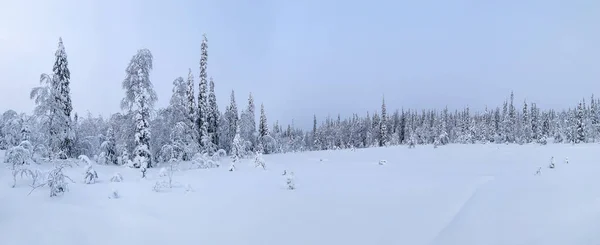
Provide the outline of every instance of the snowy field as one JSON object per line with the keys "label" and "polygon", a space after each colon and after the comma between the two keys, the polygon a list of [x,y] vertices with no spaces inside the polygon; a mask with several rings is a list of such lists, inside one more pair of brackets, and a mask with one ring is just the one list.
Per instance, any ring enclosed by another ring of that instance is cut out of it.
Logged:
{"label": "snowy field", "polygon": [[[237,165],[237,172],[228,172],[229,159],[223,160],[221,168],[184,170],[174,173],[175,188],[160,192],[152,191],[158,176],[159,168],[150,169],[147,179],[141,180],[139,170],[113,166],[94,166],[100,178],[97,184],[83,184],[84,165],[67,169],[68,175],[76,181],[62,197],[49,198],[48,188],[39,188],[29,195],[29,179],[19,180],[16,188],[10,188],[13,179],[8,169],[0,168],[0,245],[49,244],[72,245],[143,244],[147,245],[216,244],[238,245],[293,244],[304,245],[361,244],[454,244],[458,245],[479,244],[544,244],[600,244],[600,144],[571,145],[561,144],[517,146],[489,144],[485,145],[449,145],[435,149],[431,146],[397,147],[271,155],[265,155],[267,170],[255,168],[250,158]],[[283,170],[294,171],[296,190],[287,190]],[[124,176],[124,182],[116,183],[108,181],[116,171]],[[117,199],[109,198],[114,188],[122,196]],[[556,163],[556,169],[547,168],[553,155]],[[387,165],[378,165],[379,160],[387,160]],[[541,175],[535,176],[538,167],[542,167]],[[186,191],[188,184],[194,191]]]}

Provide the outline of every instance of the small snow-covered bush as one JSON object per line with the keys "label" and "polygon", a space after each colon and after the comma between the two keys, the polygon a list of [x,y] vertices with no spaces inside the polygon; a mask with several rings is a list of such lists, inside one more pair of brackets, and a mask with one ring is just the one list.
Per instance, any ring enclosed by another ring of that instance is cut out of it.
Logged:
{"label": "small snow-covered bush", "polygon": [[265,169],[266,171],[266,165],[265,161],[262,157],[262,153],[258,152],[256,152],[256,156],[254,161],[255,163],[255,167],[262,167],[264,171]]}
{"label": "small snow-covered bush", "polygon": [[31,169],[26,166],[17,166],[16,168],[12,170],[13,182],[12,188],[16,187],[17,176],[19,176],[22,178],[26,177],[30,177],[32,180],[32,184],[30,185],[34,186],[38,183],[43,176],[42,172],[38,169]]}
{"label": "small snow-covered bush", "polygon": [[568,164],[569,162],[568,157],[566,157],[565,160],[565,164]]}
{"label": "small snow-covered bush", "polygon": [[118,173],[116,173],[111,177],[110,181],[113,182],[123,182],[123,178],[121,174],[117,172]]}
{"label": "small snow-covered bush", "polygon": [[383,165],[387,164],[387,161],[385,160],[380,160],[379,163],[379,165]]}
{"label": "small snow-covered bush", "polygon": [[89,164],[86,166],[86,170],[84,176],[84,182],[87,184],[91,184],[95,183],[98,178],[97,172],[94,170],[91,164]]}
{"label": "small snow-covered bush", "polygon": [[285,177],[286,181],[286,183],[287,189],[292,190],[296,189],[295,188],[294,178],[294,174],[293,172],[289,172],[285,170],[284,171],[283,176]]}
{"label": "small snow-covered bush", "polygon": [[408,143],[408,147],[411,148],[415,148],[416,142],[417,144],[417,140],[416,137],[414,133],[411,133],[407,142]]}
{"label": "small snow-covered bush", "polygon": [[535,174],[536,175],[541,175],[541,169],[543,168],[539,167]]}
{"label": "small snow-covered bush", "polygon": [[194,191],[193,187],[189,184],[187,184],[185,190],[187,192],[194,192]]}
{"label": "small snow-covered bush", "polygon": [[232,161],[228,170],[228,171],[232,172],[236,170],[235,163],[235,161]]}
{"label": "small snow-covered bush", "polygon": [[539,138],[541,139],[538,139],[538,143],[542,145],[546,145],[547,143],[547,137],[545,135],[541,135],[543,136]]}
{"label": "small snow-covered bush", "polygon": [[112,190],[112,191],[108,198],[111,199],[116,199],[120,198],[120,194],[119,194],[118,190]]}
{"label": "small snow-covered bush", "polygon": [[31,158],[31,153],[27,148],[20,144],[20,145],[10,148],[5,154],[4,162],[9,164],[13,166],[23,165],[30,164],[32,159]]}
{"label": "small snow-covered bush", "polygon": [[552,157],[551,160],[549,167],[550,168],[552,169],[555,168],[554,157]]}
{"label": "small snow-covered bush", "polygon": [[158,176],[160,177],[164,177],[168,175],[168,171],[167,169],[163,167],[163,168],[160,169]]}
{"label": "small snow-covered bush", "polygon": [[169,189],[173,187],[173,173],[176,169],[175,164],[176,160],[171,160],[168,168],[161,168],[159,175],[159,177],[167,177],[167,180],[160,180],[156,182],[154,187],[153,188],[154,191],[158,192],[164,189],[169,188]]}
{"label": "small snow-covered bush", "polygon": [[214,168],[219,167],[219,164],[210,157],[209,157],[207,153],[201,154],[203,153],[196,153],[192,159],[192,163],[198,167],[196,168],[206,169],[210,168]]}
{"label": "small snow-covered bush", "polygon": [[86,165],[92,165],[90,164],[95,163],[85,155],[81,155],[77,158],[81,161],[80,162]]}
{"label": "small snow-covered bush", "polygon": [[66,161],[62,161],[55,165],[53,169],[49,171],[46,178],[44,182],[38,185],[33,187],[30,193],[36,189],[40,187],[46,186],[50,187],[50,197],[52,197],[60,195],[67,191],[68,191],[68,184],[67,180],[73,183],[75,182],[68,176],[63,173],[63,169],[66,167],[73,167],[70,163]]}

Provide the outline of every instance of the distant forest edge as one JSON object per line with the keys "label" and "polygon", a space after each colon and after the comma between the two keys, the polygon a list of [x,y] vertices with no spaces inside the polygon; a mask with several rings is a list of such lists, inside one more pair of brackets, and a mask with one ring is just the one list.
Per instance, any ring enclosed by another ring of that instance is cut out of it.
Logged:
{"label": "distant forest edge", "polygon": [[0,150],[27,151],[43,160],[64,159],[84,155],[92,157],[101,164],[129,164],[133,167],[152,167],[154,163],[176,160],[190,160],[195,157],[210,157],[224,152],[236,159],[256,153],[280,153],[300,151],[376,147],[405,144],[411,146],[423,144],[443,145],[453,143],[469,144],[484,143],[545,144],[550,141],[556,143],[578,143],[597,142],[599,137],[598,106],[599,101],[592,95],[588,105],[582,99],[575,108],[560,110],[542,110],[533,103],[515,103],[513,92],[502,106],[480,112],[471,111],[468,107],[450,112],[446,109],[414,110],[395,110],[390,116],[383,98],[380,110],[362,115],[355,114],[348,118],[326,118],[319,122],[315,115],[312,130],[305,131],[290,125],[283,126],[276,122],[269,126],[264,105],[260,106],[260,118],[257,126],[254,99],[250,93],[242,111],[238,109],[234,91],[231,92],[230,101],[223,114],[219,110],[214,90],[215,80],[207,75],[208,51],[208,41],[205,34],[201,44],[198,84],[190,67],[187,78],[178,77],[173,80],[173,93],[166,108],[154,109],[157,98],[150,77],[153,66],[153,57],[149,49],[139,49],[126,68],[126,75],[122,83],[124,94],[121,104],[122,111],[105,118],[92,116],[80,117],[72,112],[70,85],[70,73],[65,48],[60,38],[52,73],[40,75],[40,86],[32,89],[30,97],[36,104],[33,115],[19,114],[12,110],[4,112],[0,119]]}

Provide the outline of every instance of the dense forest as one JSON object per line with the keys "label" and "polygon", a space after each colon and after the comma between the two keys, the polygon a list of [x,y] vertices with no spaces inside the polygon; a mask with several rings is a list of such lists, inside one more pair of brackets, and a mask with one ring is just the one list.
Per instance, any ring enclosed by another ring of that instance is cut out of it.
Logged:
{"label": "dense forest", "polygon": [[18,113],[12,110],[4,112],[0,118],[0,150],[25,149],[43,160],[63,159],[86,155],[103,164],[128,164],[134,167],[151,167],[157,163],[175,160],[190,160],[194,158],[225,154],[242,157],[260,152],[265,154],[315,150],[324,150],[388,146],[405,144],[411,146],[426,144],[437,146],[455,143],[465,144],[506,143],[514,144],[579,143],[597,142],[599,137],[598,106],[600,101],[591,96],[587,105],[584,98],[573,107],[558,111],[538,108],[535,103],[515,102],[513,94],[500,106],[479,112],[467,108],[451,111],[446,108],[423,110],[397,109],[390,113],[382,97],[381,108],[360,115],[355,114],[348,118],[328,117],[320,120],[314,117],[312,130],[305,131],[291,125],[269,124],[264,105],[260,105],[260,114],[256,115],[256,107],[252,93],[238,106],[233,90],[224,113],[219,110],[215,91],[215,80],[207,75],[208,55],[208,42],[205,34],[202,42],[198,77],[190,68],[187,77],[174,77],[172,95],[166,108],[155,108],[155,103],[158,99],[150,79],[153,66],[153,56],[149,49],[139,49],[125,69],[126,75],[122,83],[124,94],[121,104],[122,111],[105,118],[89,115],[81,116],[74,113],[70,95],[70,74],[65,47],[60,38],[52,73],[40,75],[40,86],[32,89],[29,97],[36,103],[33,114]]}

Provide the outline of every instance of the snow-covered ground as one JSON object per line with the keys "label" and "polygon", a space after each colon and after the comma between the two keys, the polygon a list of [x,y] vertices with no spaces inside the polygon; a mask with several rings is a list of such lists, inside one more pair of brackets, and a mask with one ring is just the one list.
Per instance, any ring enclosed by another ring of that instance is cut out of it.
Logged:
{"label": "snow-covered ground", "polygon": [[[95,244],[143,244],[147,245],[192,244],[262,245],[267,244],[305,245],[330,244],[454,244],[458,245],[479,244],[544,244],[600,244],[600,144],[573,145],[555,144],[545,146],[533,145],[449,145],[435,149],[431,146],[397,147],[271,155],[264,155],[268,170],[256,169],[250,159],[245,159],[234,172],[227,171],[229,160],[225,160],[221,168],[185,170],[174,173],[177,187],[163,192],[152,191],[158,179],[159,168],[150,169],[146,180],[141,180],[139,170],[112,166],[94,166],[100,178],[98,184],[83,184],[84,165],[66,170],[76,182],[64,196],[49,198],[48,188],[39,188],[29,195],[29,179],[19,180],[16,188],[10,188],[13,179],[8,169],[0,168],[0,244],[51,244],[72,245]],[[295,172],[296,190],[287,190],[283,170]],[[116,183],[108,181],[116,171],[124,176],[124,182]],[[112,189],[117,189],[122,198],[109,199]],[[553,155],[556,163],[556,169],[547,168]],[[185,191],[188,184],[194,189],[190,192]],[[542,166],[541,176],[534,174]],[[379,165],[379,160],[386,160],[387,164]],[[564,163],[565,157],[569,157],[569,164]]]}

